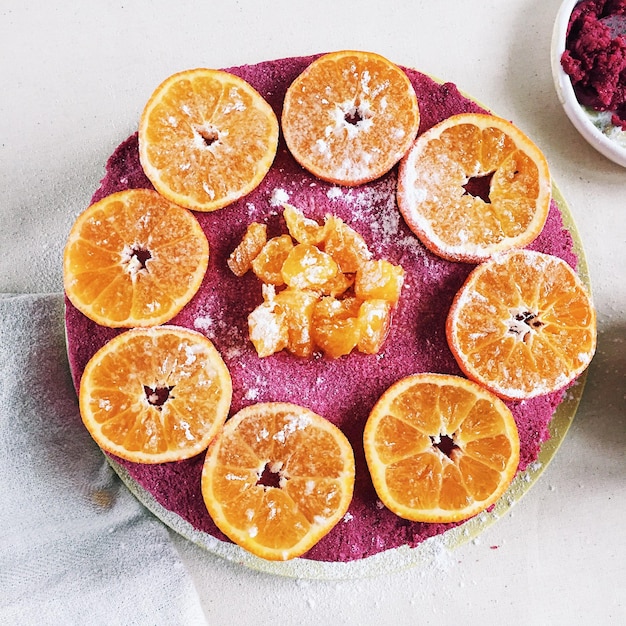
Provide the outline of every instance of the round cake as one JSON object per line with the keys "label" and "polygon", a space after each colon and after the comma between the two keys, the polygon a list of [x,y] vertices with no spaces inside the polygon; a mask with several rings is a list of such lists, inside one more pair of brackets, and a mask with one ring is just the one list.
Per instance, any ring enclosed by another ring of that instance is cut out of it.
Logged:
{"label": "round cake", "polygon": [[[352,187],[343,187],[315,178],[295,161],[281,137],[273,165],[259,186],[247,196],[216,212],[195,214],[209,242],[210,254],[208,269],[201,286],[191,301],[169,323],[201,332],[213,342],[231,373],[233,389],[230,415],[256,402],[289,402],[304,406],[334,423],[343,431],[355,451],[356,479],[353,499],[345,518],[299,560],[307,562],[355,562],[405,545],[411,548],[458,525],[411,522],[392,514],[378,499],[367,468],[363,450],[363,427],[373,406],[387,388],[401,378],[421,371],[462,375],[446,341],[445,324],[450,305],[472,269],[471,264],[446,261],[427,250],[405,224],[396,204],[397,166],[376,181]],[[363,236],[374,256],[401,265],[405,272],[405,282],[387,339],[378,355],[355,352],[336,360],[319,354],[304,359],[284,351],[260,359],[248,337],[248,315],[262,300],[261,283],[251,271],[239,278],[228,269],[227,260],[252,221],[267,224],[269,237],[286,233],[281,204],[286,202],[299,208],[307,216],[321,222],[327,214],[335,215]],[[137,490],[148,495],[160,509],[184,521],[187,528],[226,544],[230,541],[216,528],[203,502],[200,485],[204,453],[187,460],[153,465],[138,464],[111,457],[112,463]],[[567,391],[563,390],[537,398],[507,403],[514,416],[520,435],[520,473],[536,462],[542,443],[549,438],[549,423]],[[453,114],[486,111],[449,83],[440,83],[415,70],[403,68],[415,89],[420,109],[420,134]],[[279,119],[288,85],[317,57],[312,56],[277,60],[226,69],[250,83],[270,104]],[[77,390],[85,365],[97,350],[123,330],[98,326],[66,300],[66,326],[70,367]],[[153,188],[140,166],[137,134],[123,141],[108,160],[105,176],[92,199],[93,203],[112,193],[131,188]],[[564,225],[560,209],[553,198],[545,227],[529,248],[558,256],[576,269],[577,261],[572,235]]]}

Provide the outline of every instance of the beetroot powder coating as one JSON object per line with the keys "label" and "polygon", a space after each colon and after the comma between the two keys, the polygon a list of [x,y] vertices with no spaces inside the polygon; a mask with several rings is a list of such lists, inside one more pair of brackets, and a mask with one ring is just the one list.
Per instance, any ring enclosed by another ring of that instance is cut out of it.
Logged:
{"label": "beetroot powder coating", "polygon": [[[381,394],[398,379],[417,372],[461,373],[446,341],[445,322],[450,302],[474,266],[446,261],[430,253],[404,224],[395,200],[397,167],[378,180],[358,187],[339,187],[316,179],[297,164],[281,139],[273,166],[259,187],[246,197],[214,213],[195,213],[211,245],[209,266],[201,288],[188,305],[170,322],[200,331],[213,341],[230,370],[233,383],[233,397],[230,416],[248,404],[281,400],[302,405],[334,422],[348,437],[356,456],[356,480],[353,501],[345,518],[302,558],[324,561],[351,561],[406,544],[411,547],[456,525],[404,521],[382,506],[376,495],[367,469],[362,444],[363,428],[370,411]],[[307,360],[283,351],[260,360],[248,338],[247,315],[262,301],[261,283],[251,271],[239,279],[227,267],[226,260],[252,221],[267,223],[269,236],[286,233],[280,202],[286,201],[301,209],[305,215],[321,222],[326,214],[336,214],[362,235],[375,256],[403,266],[406,280],[388,337],[380,353],[373,356],[357,352],[334,360],[318,355]],[[188,460],[157,465],[140,465],[115,458],[141,487],[149,491],[160,504],[182,517],[198,530],[229,541],[215,526],[204,506],[200,486],[204,453]],[[555,409],[564,396],[564,391],[527,401],[509,403],[521,435],[520,471],[537,459],[541,443],[549,437],[548,426]],[[459,93],[454,84],[440,84],[413,70],[405,69],[416,91],[421,112],[420,133],[452,114],[484,111]],[[252,84],[271,104],[279,118],[284,94],[291,82],[315,57],[299,57],[227,69]],[[97,326],[67,302],[66,319],[70,365],[77,389],[85,364],[98,348],[121,331]],[[151,187],[139,164],[137,136],[133,135],[118,147],[107,163],[106,174],[92,201],[126,188]],[[576,262],[571,235],[564,229],[558,208],[553,201],[545,227],[531,248],[559,256],[575,268]]]}

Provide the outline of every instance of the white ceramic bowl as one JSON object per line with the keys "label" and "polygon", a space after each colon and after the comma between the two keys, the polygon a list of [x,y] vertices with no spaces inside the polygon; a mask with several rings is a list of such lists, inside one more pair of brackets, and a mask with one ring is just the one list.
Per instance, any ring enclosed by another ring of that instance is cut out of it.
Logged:
{"label": "white ceramic bowl", "polygon": [[626,149],[607,137],[601,130],[594,125],[577,100],[569,77],[563,70],[560,62],[561,56],[565,48],[566,32],[571,13],[580,0],[565,0],[559,9],[554,26],[551,45],[551,58],[552,72],[557,94],[566,114],[574,126],[587,141],[591,145],[603,155],[621,166],[626,167]]}

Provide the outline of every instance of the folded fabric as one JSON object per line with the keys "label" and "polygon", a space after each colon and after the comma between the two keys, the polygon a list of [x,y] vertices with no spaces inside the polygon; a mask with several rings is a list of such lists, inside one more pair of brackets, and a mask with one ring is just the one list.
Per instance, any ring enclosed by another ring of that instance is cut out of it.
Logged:
{"label": "folded fabric", "polygon": [[165,527],[135,500],[111,469],[82,424],[66,358],[63,318],[63,295],[2,295],[0,304],[0,624],[206,624],[197,594]]}

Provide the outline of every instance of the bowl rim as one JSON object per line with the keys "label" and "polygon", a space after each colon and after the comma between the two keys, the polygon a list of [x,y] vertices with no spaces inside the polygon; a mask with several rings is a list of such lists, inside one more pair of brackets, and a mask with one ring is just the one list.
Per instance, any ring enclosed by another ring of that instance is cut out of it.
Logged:
{"label": "bowl rim", "polygon": [[560,7],[555,20],[551,43],[551,66],[553,78],[558,98],[568,118],[581,135],[599,152],[612,161],[626,168],[626,149],[622,148],[594,125],[584,111],[577,99],[570,78],[562,68],[560,60],[565,47],[567,28],[572,11],[581,0],[565,0]]}

